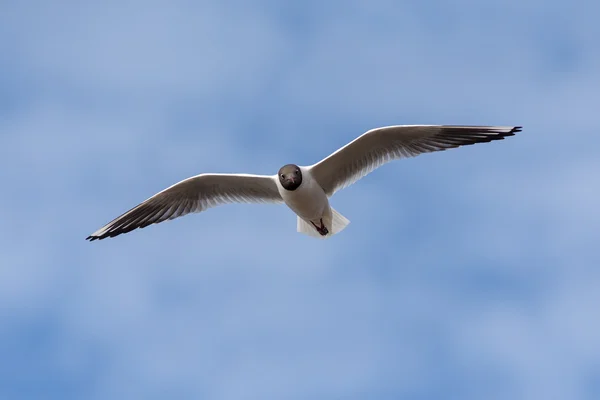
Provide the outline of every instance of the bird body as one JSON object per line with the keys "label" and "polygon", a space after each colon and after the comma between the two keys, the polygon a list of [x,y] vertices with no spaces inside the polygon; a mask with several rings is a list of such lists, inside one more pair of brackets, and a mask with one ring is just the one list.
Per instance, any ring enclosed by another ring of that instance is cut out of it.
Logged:
{"label": "bird body", "polygon": [[275,179],[278,187],[279,192],[285,204],[300,217],[308,221],[318,219],[322,217],[329,207],[329,203],[328,198],[324,191],[316,180],[312,176],[308,167],[299,167],[302,177],[302,183],[294,190],[288,190],[283,187],[279,179]]}
{"label": "bird body", "polygon": [[297,231],[314,237],[325,238],[333,235],[339,232],[348,225],[349,221],[331,208],[328,197],[317,180],[313,178],[309,167],[296,167],[299,169],[302,177],[301,182],[297,188],[293,190],[288,190],[281,184],[280,179],[276,179],[280,195],[285,203],[297,216]]}
{"label": "bird body", "polygon": [[209,208],[223,204],[239,202],[254,203],[285,203],[297,216],[297,231],[314,237],[327,238],[342,231],[350,221],[330,206],[329,199],[338,191],[352,184],[377,168],[392,160],[416,156],[420,154],[502,139],[522,130],[517,126],[463,126],[441,125],[395,125],[370,130],[317,163],[309,166],[284,165],[276,175],[227,174],[201,174],[184,180],[158,193],[110,222],[86,238],[91,241],[114,236],[185,215],[204,211]]}

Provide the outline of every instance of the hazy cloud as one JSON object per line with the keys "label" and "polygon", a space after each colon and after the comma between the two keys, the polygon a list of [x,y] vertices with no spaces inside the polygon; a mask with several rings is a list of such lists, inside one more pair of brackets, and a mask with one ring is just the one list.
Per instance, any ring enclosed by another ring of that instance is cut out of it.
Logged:
{"label": "hazy cloud", "polygon": [[[0,172],[5,190],[1,197],[0,320],[0,398],[325,398],[537,398],[595,399],[600,391],[600,328],[595,317],[600,279],[595,242],[599,217],[594,201],[600,189],[595,115],[600,59],[596,44],[598,6],[588,2],[548,3],[535,1],[488,4],[471,1],[447,3],[391,2],[278,3],[144,2],[3,4],[0,8]],[[295,233],[295,216],[283,206],[231,205],[91,244],[82,239],[120,213],[174,182],[204,171],[274,173],[284,162],[313,163],[373,126],[407,123],[523,124],[524,132],[506,141],[424,156],[388,165],[332,198],[333,206],[353,221],[344,233],[324,243]]]}

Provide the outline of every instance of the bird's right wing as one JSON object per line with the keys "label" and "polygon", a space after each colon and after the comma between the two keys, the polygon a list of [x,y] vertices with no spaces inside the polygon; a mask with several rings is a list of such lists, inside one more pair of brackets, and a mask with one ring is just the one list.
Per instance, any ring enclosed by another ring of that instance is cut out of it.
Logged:
{"label": "bird's right wing", "polygon": [[461,146],[504,139],[504,137],[513,135],[522,129],[517,126],[461,126],[439,125],[399,125],[373,129],[365,133],[319,162],[309,167],[312,175],[322,187],[327,195],[331,196],[338,190],[350,185],[382,165],[395,159],[411,157],[428,152],[440,151]]}
{"label": "bird's right wing", "polygon": [[212,207],[228,203],[279,203],[283,202],[278,190],[275,176],[240,174],[202,174],[184,180],[158,193],[110,222],[86,238],[91,241],[111,237],[153,224],[176,218],[191,213],[197,213]]}

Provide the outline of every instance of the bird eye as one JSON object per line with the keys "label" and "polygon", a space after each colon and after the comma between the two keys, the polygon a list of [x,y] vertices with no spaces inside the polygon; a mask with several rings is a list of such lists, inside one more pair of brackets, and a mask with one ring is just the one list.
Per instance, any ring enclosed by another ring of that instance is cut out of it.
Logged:
{"label": "bird eye", "polygon": [[281,174],[281,177],[282,179],[286,177],[285,176],[284,174]]}

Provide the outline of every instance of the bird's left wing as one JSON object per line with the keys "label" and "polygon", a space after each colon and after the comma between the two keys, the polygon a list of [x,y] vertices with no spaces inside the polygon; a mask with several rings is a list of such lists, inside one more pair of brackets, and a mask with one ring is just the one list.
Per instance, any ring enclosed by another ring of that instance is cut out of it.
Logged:
{"label": "bird's left wing", "polygon": [[439,125],[398,125],[378,128],[368,131],[356,139],[319,162],[309,167],[312,175],[322,187],[327,195],[331,196],[338,190],[350,185],[382,165],[395,159],[415,156],[428,152],[440,151],[461,146],[503,139],[521,130],[519,126],[461,126]]}
{"label": "bird's left wing", "polygon": [[202,174],[184,180],[158,193],[110,222],[86,238],[91,241],[111,237],[153,224],[183,216],[187,214],[201,212],[211,207],[229,203],[279,203],[283,202],[278,190],[275,176],[240,174]]}

